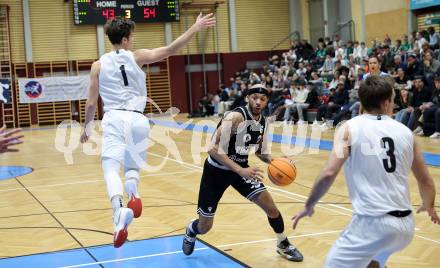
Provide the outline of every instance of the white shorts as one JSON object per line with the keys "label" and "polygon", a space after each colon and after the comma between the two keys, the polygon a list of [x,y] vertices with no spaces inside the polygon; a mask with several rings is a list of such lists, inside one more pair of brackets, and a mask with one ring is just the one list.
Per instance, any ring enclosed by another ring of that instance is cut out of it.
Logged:
{"label": "white shorts", "polygon": [[365,216],[354,214],[352,219],[349,225],[341,234],[334,244],[327,257],[324,267],[329,268],[353,268],[366,267],[373,260],[380,262],[380,267],[384,267],[389,256],[393,253],[401,250],[407,246],[412,240],[414,233],[414,220],[412,214],[406,217],[399,218],[387,214],[382,216]]}
{"label": "white shorts", "polygon": [[104,114],[102,122],[103,133],[102,148],[102,152],[101,157],[114,159],[124,163],[124,167],[139,169],[145,162],[146,152],[148,145],[150,128],[148,119],[142,114],[130,111],[110,110]]}

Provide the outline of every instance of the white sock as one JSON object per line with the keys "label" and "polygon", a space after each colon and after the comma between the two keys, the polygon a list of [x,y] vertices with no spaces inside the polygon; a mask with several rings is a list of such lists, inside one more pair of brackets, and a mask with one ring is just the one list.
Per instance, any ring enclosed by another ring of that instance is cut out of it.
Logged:
{"label": "white sock", "polygon": [[122,200],[122,196],[118,195],[116,195],[112,197],[111,200],[113,211],[113,213],[116,213],[122,206],[123,208]]}
{"label": "white sock", "polygon": [[285,234],[283,233],[276,233],[277,239],[277,244],[279,244],[287,238]]}
{"label": "white sock", "polygon": [[125,184],[125,189],[129,199],[130,197],[131,199],[132,194],[133,195],[138,198],[139,198],[139,194],[137,188],[138,190],[138,180],[136,179],[126,179]]}

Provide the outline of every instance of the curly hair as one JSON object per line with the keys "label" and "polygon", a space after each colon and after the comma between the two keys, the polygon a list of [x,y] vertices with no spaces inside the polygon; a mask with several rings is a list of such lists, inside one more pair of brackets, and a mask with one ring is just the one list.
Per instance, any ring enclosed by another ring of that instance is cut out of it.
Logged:
{"label": "curly hair", "polygon": [[135,23],[132,21],[128,19],[118,18],[114,18],[106,22],[104,27],[106,35],[107,35],[110,41],[113,45],[117,44],[121,44],[123,38],[129,38],[130,34],[134,31],[135,27]]}

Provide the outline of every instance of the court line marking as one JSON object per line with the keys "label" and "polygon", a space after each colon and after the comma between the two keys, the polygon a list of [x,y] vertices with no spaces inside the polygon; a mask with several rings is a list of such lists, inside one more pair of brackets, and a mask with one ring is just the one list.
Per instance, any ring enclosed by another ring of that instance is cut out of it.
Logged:
{"label": "court line marking", "polygon": [[[43,185],[37,186],[27,187],[28,189],[51,188],[51,187],[64,186],[70,185],[83,184],[99,182],[104,182],[104,179],[101,179],[97,180],[88,180],[72,182],[56,184]],[[167,175],[184,174],[185,174],[192,171],[186,171],[172,172],[154,173],[146,174],[141,176],[141,178],[146,177],[150,177]],[[25,190],[22,188],[10,188],[12,189],[8,189],[0,190],[0,192],[7,192],[21,190]]]}
{"label": "court line marking", "polygon": [[[124,258],[110,260],[90,263],[81,264],[77,265],[59,267],[62,268],[69,268],[82,267],[94,265],[112,263],[116,262],[120,262],[147,258],[161,256],[184,253],[180,249],[179,251],[175,251],[159,253],[139,256]],[[234,243],[227,244],[214,246],[218,248],[230,247],[248,244],[254,244],[267,242],[276,241],[276,237],[271,239],[265,239],[259,240],[249,241]],[[331,231],[320,232],[298,235],[290,236],[287,238],[294,238],[309,237],[325,235],[330,234],[339,233],[343,230],[333,230]],[[195,251],[199,251],[203,250],[212,249],[209,247],[201,247],[193,250]]]}
{"label": "court line marking", "polygon": [[[301,200],[304,201],[309,197],[295,193],[281,189],[274,187],[270,186],[266,186],[266,188],[277,190],[286,194],[300,197],[304,199],[305,200]],[[182,163],[182,161],[170,158],[166,158],[168,159],[172,161],[192,167],[196,170],[202,170],[202,167],[189,163]],[[435,240],[430,238],[419,235],[416,235],[416,236],[425,240],[440,244],[440,240]],[[353,212],[353,210],[337,205],[333,204],[332,204],[325,204],[346,211]],[[156,154],[152,154],[159,157],[165,158],[165,157]],[[350,214],[342,214],[348,216],[353,216]],[[319,204],[321,201],[317,203]]]}

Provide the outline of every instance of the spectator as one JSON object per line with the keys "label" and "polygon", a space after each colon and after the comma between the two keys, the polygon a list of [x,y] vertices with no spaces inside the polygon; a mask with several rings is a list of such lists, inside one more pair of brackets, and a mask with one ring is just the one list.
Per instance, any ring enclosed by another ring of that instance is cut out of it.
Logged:
{"label": "spectator", "polygon": [[440,138],[440,77],[435,78],[435,90],[433,94],[433,96],[431,100],[431,104],[428,108],[424,110],[423,115],[424,123],[423,134],[429,135],[430,131],[429,132],[429,127],[430,123],[434,123],[434,133],[429,137],[435,139],[436,139]]}
{"label": "spectator", "polygon": [[398,68],[400,69],[397,69],[397,73],[394,79],[395,79],[395,87],[399,90],[405,89],[406,90],[410,90],[412,86],[412,82],[409,79],[409,78],[404,72],[402,68]]}
{"label": "spectator", "polygon": [[423,62],[423,69],[424,75],[429,87],[432,87],[433,82],[435,77],[439,75],[440,75],[440,62],[436,59],[433,58],[433,54],[431,51],[427,51],[424,55]]}
{"label": "spectator", "polygon": [[297,110],[299,119],[298,124],[304,124],[303,110],[308,108],[310,104],[305,102],[306,101],[309,91],[306,87],[306,83],[305,80],[300,80],[298,83],[298,87],[293,90],[293,93],[291,102],[287,105],[286,104],[286,108],[284,116],[284,124],[288,124],[289,123],[290,115],[291,111],[295,112]]}
{"label": "spectator", "polygon": [[428,43],[424,37],[423,36],[421,32],[417,32],[416,34],[416,38],[415,43],[414,50],[422,50],[422,48],[423,44]]}
{"label": "spectator", "polygon": [[412,100],[413,96],[412,93],[405,89],[401,89],[399,92],[398,99],[395,104],[396,104],[397,113],[395,115],[395,120],[402,123],[402,124],[407,125],[411,111],[409,108],[411,107]]}
{"label": "spectator", "polygon": [[415,54],[410,54],[408,57],[407,61],[407,65],[406,74],[409,78],[410,80],[414,80],[414,77],[418,76],[423,75],[423,67],[422,67],[420,62]]}
{"label": "spectator", "polygon": [[434,27],[432,27],[432,26],[428,28],[429,38],[429,45],[430,49],[434,50],[439,49],[440,41],[440,37],[438,33],[436,33]]}
{"label": "spectator", "polygon": [[322,105],[318,108],[317,119],[319,121],[323,121],[323,123],[320,127],[332,127],[333,123],[326,120],[332,118],[333,114],[339,111],[343,105],[347,104],[348,102],[348,93],[349,92],[344,89],[344,82],[340,81],[338,84],[336,89],[334,93],[330,96],[328,104],[324,104]]}
{"label": "spectator", "polygon": [[402,58],[401,55],[395,55],[394,58],[394,72],[397,73],[397,71],[400,67],[403,71],[406,71],[406,67],[408,67],[402,62]]}
{"label": "spectator", "polygon": [[[426,108],[425,104],[429,102],[432,96],[432,91],[426,87],[423,80],[423,76],[417,76],[414,81],[413,94],[413,99],[410,107],[408,108],[411,113],[407,125],[409,129],[413,130],[416,124],[422,113]],[[418,133],[423,130],[421,127],[417,127],[413,132]]]}

